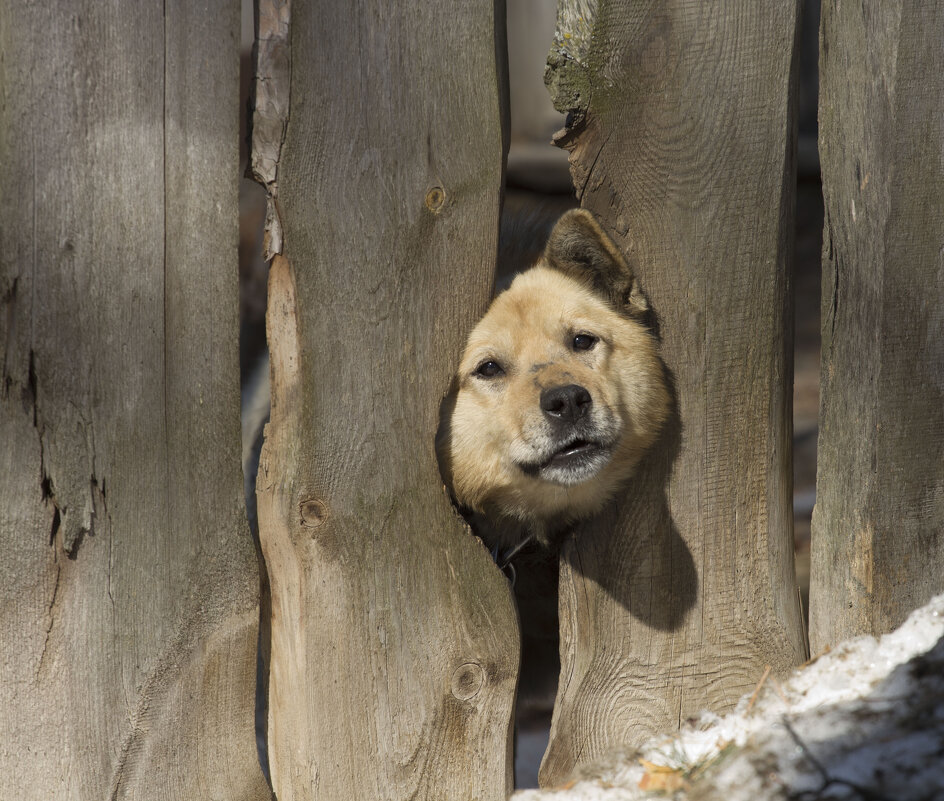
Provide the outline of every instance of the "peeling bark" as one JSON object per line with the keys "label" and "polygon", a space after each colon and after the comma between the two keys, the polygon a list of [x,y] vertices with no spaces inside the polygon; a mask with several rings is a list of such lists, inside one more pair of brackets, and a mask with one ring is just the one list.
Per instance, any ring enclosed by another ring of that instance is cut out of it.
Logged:
{"label": "peeling bark", "polygon": [[555,136],[554,141],[560,145],[580,127],[584,120],[592,98],[591,45],[598,4],[598,0],[574,0],[574,2],[558,2],[556,30],[545,70],[545,82],[555,108],[561,112],[567,114],[566,127]]}
{"label": "peeling bark", "polygon": [[253,106],[251,136],[250,175],[267,189],[267,200],[264,243],[265,258],[267,262],[282,251],[282,225],[278,209],[278,166],[289,113],[291,70],[291,47],[288,39],[291,19],[291,0],[259,0],[256,4],[256,38],[254,46],[255,80],[253,84]]}

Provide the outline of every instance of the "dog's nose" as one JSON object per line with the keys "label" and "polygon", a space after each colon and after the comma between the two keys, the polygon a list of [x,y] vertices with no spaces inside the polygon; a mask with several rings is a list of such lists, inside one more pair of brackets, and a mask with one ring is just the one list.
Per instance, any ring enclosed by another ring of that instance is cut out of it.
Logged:
{"label": "dog's nose", "polygon": [[592,404],[592,399],[589,392],[582,386],[572,384],[543,390],[540,397],[540,407],[548,418],[555,422],[574,423],[588,413]]}

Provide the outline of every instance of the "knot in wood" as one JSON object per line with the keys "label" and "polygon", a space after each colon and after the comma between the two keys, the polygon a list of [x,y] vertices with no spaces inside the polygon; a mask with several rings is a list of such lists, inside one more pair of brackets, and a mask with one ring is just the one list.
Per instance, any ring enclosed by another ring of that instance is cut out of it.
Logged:
{"label": "knot in wood", "polygon": [[300,502],[300,513],[303,526],[314,528],[321,526],[325,521],[328,515],[328,509],[323,501],[316,499],[307,499]]}
{"label": "knot in wood", "polygon": [[451,691],[455,698],[461,701],[468,701],[475,697],[481,689],[485,681],[485,671],[478,663],[469,662],[461,665],[454,671],[451,684]]}
{"label": "knot in wood", "polygon": [[443,207],[445,200],[445,190],[439,186],[434,186],[427,191],[425,201],[427,208],[434,213],[438,213]]}

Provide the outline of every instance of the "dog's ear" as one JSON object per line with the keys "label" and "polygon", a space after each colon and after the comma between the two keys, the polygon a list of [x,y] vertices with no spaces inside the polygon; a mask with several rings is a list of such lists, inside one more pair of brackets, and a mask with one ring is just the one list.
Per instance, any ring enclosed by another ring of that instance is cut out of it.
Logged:
{"label": "dog's ear", "polygon": [[543,256],[548,265],[585,284],[604,297],[619,311],[634,316],[644,316],[648,310],[648,304],[639,287],[632,270],[620,250],[605,232],[591,213],[584,209],[575,209],[565,213],[556,224],[551,233]]}

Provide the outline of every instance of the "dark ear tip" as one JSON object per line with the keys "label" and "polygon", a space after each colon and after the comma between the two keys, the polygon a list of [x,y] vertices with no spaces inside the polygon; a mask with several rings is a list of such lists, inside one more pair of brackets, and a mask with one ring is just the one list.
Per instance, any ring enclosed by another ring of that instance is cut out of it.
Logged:
{"label": "dark ear tip", "polygon": [[577,208],[564,213],[553,228],[545,250],[545,258],[548,265],[584,282],[593,287],[611,302],[616,309],[635,316],[646,312],[647,305],[634,279],[633,272],[622,251],[606,232],[595,216],[587,209]]}
{"label": "dark ear tip", "polygon": [[553,265],[572,261],[583,262],[589,259],[596,261],[596,256],[602,256],[604,262],[609,262],[614,267],[630,275],[631,271],[622,252],[606,232],[594,214],[582,207],[566,211],[558,220],[551,232],[545,251],[545,256]]}
{"label": "dark ear tip", "polygon": [[577,207],[568,210],[561,215],[559,222],[562,222],[566,220],[586,220],[596,224],[596,218],[588,209]]}
{"label": "dark ear tip", "polygon": [[587,231],[597,236],[606,236],[595,216],[588,210],[581,208],[576,208],[567,211],[559,218],[552,231],[551,236],[565,234],[574,230]]}

